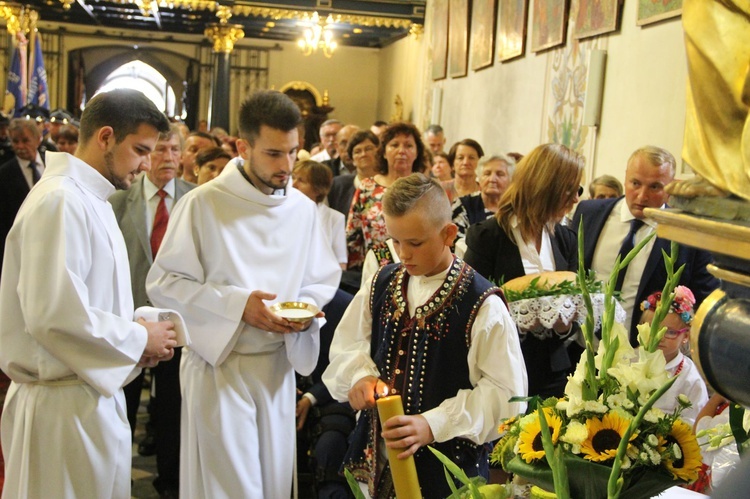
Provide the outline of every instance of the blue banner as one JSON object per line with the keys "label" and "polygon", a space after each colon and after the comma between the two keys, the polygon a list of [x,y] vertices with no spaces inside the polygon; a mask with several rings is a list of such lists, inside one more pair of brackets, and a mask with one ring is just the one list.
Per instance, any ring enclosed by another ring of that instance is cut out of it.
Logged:
{"label": "blue banner", "polygon": [[7,94],[12,95],[14,99],[12,116],[16,116],[19,110],[25,106],[25,93],[23,90],[21,57],[20,50],[25,50],[25,46],[23,47],[19,46],[13,49],[11,63],[7,83]]}
{"label": "blue banner", "polygon": [[49,110],[48,84],[46,71],[44,66],[41,42],[41,38],[38,32],[35,32],[31,41],[33,48],[33,52],[31,64],[31,73],[29,82],[28,103]]}

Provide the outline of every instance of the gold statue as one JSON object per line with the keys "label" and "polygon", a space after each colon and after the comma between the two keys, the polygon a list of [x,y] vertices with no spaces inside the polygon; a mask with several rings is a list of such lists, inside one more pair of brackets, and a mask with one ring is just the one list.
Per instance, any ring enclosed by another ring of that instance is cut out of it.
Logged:
{"label": "gold statue", "polygon": [[670,194],[690,198],[698,196],[724,196],[732,194],[750,202],[750,2],[746,0],[684,0],[682,13],[688,64],[687,113],[682,158],[692,167],[699,177],[670,186]]}

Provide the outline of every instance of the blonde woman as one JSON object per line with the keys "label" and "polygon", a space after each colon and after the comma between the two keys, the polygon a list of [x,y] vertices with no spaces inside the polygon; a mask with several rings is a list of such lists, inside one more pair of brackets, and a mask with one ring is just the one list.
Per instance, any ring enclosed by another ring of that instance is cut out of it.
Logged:
{"label": "blonde woman", "polygon": [[[574,232],[558,223],[577,201],[581,193],[580,183],[585,163],[581,155],[560,144],[546,144],[539,146],[521,160],[516,167],[512,181],[502,196],[495,216],[470,227],[467,233],[466,262],[487,278],[496,282],[507,281],[524,275],[547,271],[577,270],[577,242]],[[540,335],[526,333],[521,344],[529,380],[529,395],[562,396],[566,378],[572,367],[564,342],[568,327],[559,331],[555,328]]]}

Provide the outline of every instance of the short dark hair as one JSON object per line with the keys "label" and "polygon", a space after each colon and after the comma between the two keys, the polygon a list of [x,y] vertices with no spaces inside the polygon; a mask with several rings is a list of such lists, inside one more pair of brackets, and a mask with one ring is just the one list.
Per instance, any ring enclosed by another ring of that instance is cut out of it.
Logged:
{"label": "short dark hair", "polygon": [[389,124],[385,121],[381,120],[378,120],[373,123],[373,126],[377,127],[386,126]]}
{"label": "short dark hair", "polygon": [[388,165],[385,156],[385,148],[389,142],[399,135],[405,135],[414,137],[417,148],[417,155],[412,166],[412,173],[419,172],[423,172],[425,167],[425,157],[424,153],[425,149],[420,133],[416,126],[410,123],[402,122],[392,123],[381,135],[380,144],[378,151],[379,161],[378,173],[387,174],[388,170]]}
{"label": "short dark hair", "polygon": [[209,148],[205,148],[200,150],[197,155],[195,159],[195,164],[199,167],[208,162],[215,160],[219,158],[225,158],[231,160],[232,158],[230,154],[226,152],[223,148],[219,147],[211,147]]}
{"label": "short dark hair", "polygon": [[296,128],[302,119],[298,106],[286,95],[277,91],[260,90],[254,93],[240,105],[239,124],[240,137],[247,141],[252,145],[260,133],[261,126],[265,125],[271,128],[288,132]]}
{"label": "short dark hair", "polygon": [[353,153],[354,147],[367,140],[370,140],[376,148],[380,146],[380,141],[376,135],[372,131],[368,130],[360,130],[353,135],[350,139],[348,144],[347,151],[349,157],[353,159]]}
{"label": "short dark hair", "polygon": [[69,142],[78,142],[79,138],[79,133],[78,128],[72,125],[65,125],[60,128],[58,135],[58,140],[63,139]]}
{"label": "short dark hair", "polygon": [[157,108],[154,103],[141,92],[131,89],[116,89],[111,91],[98,94],[88,102],[81,117],[81,124],[79,136],[79,142],[84,145],[101,127],[110,126],[114,131],[114,136],[117,143],[121,142],[129,135],[136,133],[141,124],[146,124],[154,127],[158,132],[163,133],[169,131],[169,121],[162,111]]}
{"label": "short dark hair", "polygon": [[452,168],[454,163],[457,152],[458,147],[462,145],[467,146],[472,148],[476,151],[479,158],[481,158],[484,156],[484,152],[480,144],[476,141],[472,139],[468,138],[454,144],[451,148],[448,154],[448,160]]}
{"label": "short dark hair", "polygon": [[221,141],[215,136],[209,133],[198,131],[194,131],[188,134],[187,138],[195,136],[195,137],[199,137],[213,142],[216,147],[221,147]]}

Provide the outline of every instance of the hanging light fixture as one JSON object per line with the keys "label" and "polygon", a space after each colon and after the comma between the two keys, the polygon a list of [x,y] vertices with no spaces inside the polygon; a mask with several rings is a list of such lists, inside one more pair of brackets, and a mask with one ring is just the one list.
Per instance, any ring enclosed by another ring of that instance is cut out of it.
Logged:
{"label": "hanging light fixture", "polygon": [[311,25],[303,30],[303,37],[298,40],[298,45],[306,56],[311,54],[321,49],[326,57],[330,58],[337,47],[337,43],[333,38],[334,35],[332,27],[334,23],[332,15],[328,15],[324,22],[316,11],[310,18]]}

